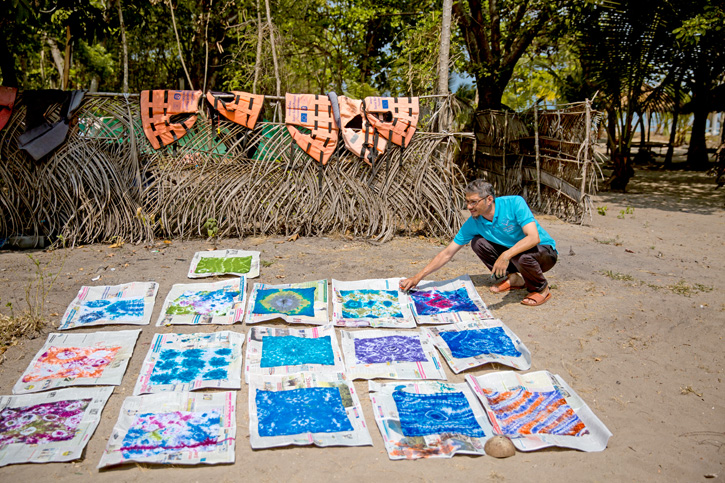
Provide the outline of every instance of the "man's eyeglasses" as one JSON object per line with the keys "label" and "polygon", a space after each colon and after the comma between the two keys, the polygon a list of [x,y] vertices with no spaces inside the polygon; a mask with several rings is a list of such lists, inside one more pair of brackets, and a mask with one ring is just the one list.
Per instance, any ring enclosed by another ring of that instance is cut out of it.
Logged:
{"label": "man's eyeglasses", "polygon": [[479,198],[481,199],[473,200],[465,200],[466,205],[468,208],[476,206],[479,202],[483,201],[486,198]]}

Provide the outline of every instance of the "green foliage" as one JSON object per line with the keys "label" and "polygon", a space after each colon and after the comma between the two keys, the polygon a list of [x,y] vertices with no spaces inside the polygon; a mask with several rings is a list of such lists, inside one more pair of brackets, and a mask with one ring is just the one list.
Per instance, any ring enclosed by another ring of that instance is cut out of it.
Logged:
{"label": "green foliage", "polygon": [[597,211],[599,215],[604,216],[606,216],[607,209],[608,209],[606,205],[605,206],[601,206],[597,207]]}
{"label": "green foliage", "polygon": [[208,238],[213,239],[217,237],[219,232],[219,228],[217,224],[217,220],[214,218],[208,218],[202,227],[202,229],[206,231]]}
{"label": "green foliage", "polygon": [[628,206],[624,209],[622,209],[617,217],[619,219],[624,219],[625,215],[629,215],[634,214],[634,208]]}

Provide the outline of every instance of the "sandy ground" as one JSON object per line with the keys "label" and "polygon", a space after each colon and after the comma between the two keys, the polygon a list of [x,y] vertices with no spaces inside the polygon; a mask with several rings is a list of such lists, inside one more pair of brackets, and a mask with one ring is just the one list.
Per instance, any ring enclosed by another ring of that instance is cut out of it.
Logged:
{"label": "sandy ground", "polygon": [[[365,380],[355,382],[375,446],[352,448],[296,447],[253,452],[248,441],[248,391],[245,385],[238,395],[236,461],[235,465],[184,467],[125,466],[99,472],[96,467],[124,398],[130,395],[154,332],[211,332],[223,326],[157,328],[153,325],[172,283],[187,283],[186,275],[193,252],[211,247],[206,241],[159,243],[151,247],[97,245],[31,254],[53,271],[62,263],[61,273],[45,306],[54,327],[80,286],[154,280],[161,284],[151,325],[144,328],[122,384],[108,402],[103,417],[80,462],[0,467],[0,481],[137,481],[161,478],[178,481],[324,481],[328,480],[471,481],[725,481],[725,359],[723,348],[725,301],[719,289],[725,284],[725,190],[714,191],[712,179],[703,174],[684,171],[639,171],[626,194],[607,193],[597,196],[594,206],[607,214],[594,213],[582,226],[563,223],[552,217],[538,217],[544,227],[556,238],[561,257],[549,277],[554,298],[541,308],[520,306],[523,294],[491,295],[489,274],[468,247],[432,278],[440,280],[469,273],[488,306],[522,338],[532,352],[532,371],[545,369],[563,376],[614,434],[601,454],[554,449],[518,454],[509,459],[457,456],[449,460],[389,461],[373,417]],[[345,280],[412,275],[442,247],[440,240],[400,238],[381,246],[335,237],[288,242],[280,238],[252,238],[222,241],[219,247],[261,250],[261,258],[274,264],[261,270],[260,282],[287,282],[329,278]],[[23,308],[26,288],[35,276],[26,252],[0,252],[0,304],[11,302],[17,311]],[[44,335],[9,348],[0,367],[0,391],[7,395],[45,339]],[[470,372],[478,374],[506,368],[485,366]],[[455,375],[445,366],[450,381],[463,382],[463,374]],[[131,327],[109,327],[86,330],[112,330]],[[246,332],[247,328],[236,324],[232,330]]]}

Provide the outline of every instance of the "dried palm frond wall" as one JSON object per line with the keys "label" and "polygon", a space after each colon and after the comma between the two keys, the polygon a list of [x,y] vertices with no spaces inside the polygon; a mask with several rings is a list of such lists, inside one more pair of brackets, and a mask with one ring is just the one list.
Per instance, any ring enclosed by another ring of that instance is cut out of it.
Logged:
{"label": "dried palm frond wall", "polygon": [[551,214],[571,222],[581,222],[587,214],[591,214],[591,195],[595,193],[599,169],[593,149],[600,113],[592,111],[589,101],[543,109],[535,107],[521,113],[502,111],[477,111],[476,116],[476,137],[474,146],[469,146],[472,155],[462,158],[461,167],[469,178],[482,177],[493,183],[498,195],[522,195],[533,209],[540,212]]}
{"label": "dried palm frond wall", "polygon": [[[324,170],[319,188],[319,164],[295,146],[282,122],[260,122],[253,131],[223,120],[215,132],[203,110],[189,134],[174,145],[154,151],[142,131],[137,95],[88,94],[64,145],[39,163],[17,149],[17,138],[24,130],[25,108],[20,95],[10,121],[0,134],[0,239],[15,235],[62,236],[67,243],[84,243],[122,238],[128,241],[148,241],[158,236],[187,238],[207,235],[204,225],[213,218],[221,236],[241,237],[251,235],[314,235],[340,233],[384,242],[399,232],[452,237],[462,222],[460,207],[464,180],[460,170],[452,161],[457,142],[453,135],[425,131],[435,120],[433,100],[411,144],[402,151],[394,145],[371,167],[341,147]],[[266,101],[266,118],[280,118],[281,105]],[[50,112],[51,121],[58,118],[59,105]]]}

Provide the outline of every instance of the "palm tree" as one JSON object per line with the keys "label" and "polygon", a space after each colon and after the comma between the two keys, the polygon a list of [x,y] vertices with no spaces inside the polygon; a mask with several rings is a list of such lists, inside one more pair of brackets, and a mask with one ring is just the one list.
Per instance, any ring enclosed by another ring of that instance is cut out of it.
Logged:
{"label": "palm tree", "polygon": [[[659,93],[672,85],[672,75],[662,72],[663,60],[667,58],[668,21],[670,12],[666,8],[665,3],[657,0],[643,0],[636,4],[629,2],[618,4],[593,4],[584,14],[579,22],[580,42],[580,56],[584,77],[599,91],[600,107],[607,112],[607,130],[614,171],[604,187],[624,190],[634,173],[630,150],[636,127],[636,117],[663,100]],[[653,90],[648,84],[656,86]]]}

